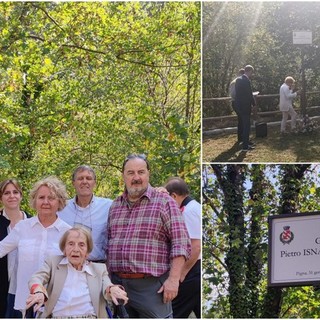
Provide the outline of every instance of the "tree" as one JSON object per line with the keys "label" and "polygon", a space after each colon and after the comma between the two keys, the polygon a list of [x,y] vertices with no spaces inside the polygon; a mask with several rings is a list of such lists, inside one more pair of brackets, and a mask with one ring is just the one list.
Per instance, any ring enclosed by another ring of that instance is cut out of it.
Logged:
{"label": "tree", "polygon": [[303,164],[273,165],[254,164],[250,165],[235,164],[223,165],[213,164],[203,166],[203,295],[204,317],[219,318],[245,318],[314,317],[318,314],[319,298],[319,292],[311,287],[292,288],[280,289],[268,288],[267,284],[268,216],[286,213],[319,211],[319,169],[317,165]]}
{"label": "tree", "polygon": [[160,185],[171,175],[180,175],[189,183],[194,195],[199,199],[200,139],[200,3],[86,2],[81,3],[67,2],[62,3],[44,2],[2,2],[0,6],[0,23],[2,36],[0,42],[0,68],[2,76],[0,87],[0,133],[2,138],[0,142],[0,179],[16,175],[26,190],[40,177],[54,173],[70,186],[70,173],[79,164],[90,164],[96,169],[100,183],[97,188],[97,194],[112,197],[120,193],[123,187],[119,181],[121,164],[126,155],[133,152],[146,153],[153,169],[152,183]]}
{"label": "tree", "polygon": [[[301,87],[301,75],[302,57],[305,56],[306,64],[307,91],[317,87],[320,78],[319,65],[314,62],[319,60],[320,31],[318,21],[318,13],[320,9],[320,4],[312,2],[204,2],[203,7],[203,94],[204,98],[223,97],[228,96],[228,86],[232,79],[236,76],[239,69],[247,64],[253,65],[255,69],[255,74],[252,82],[254,90],[258,90],[262,94],[272,94],[277,93],[286,76],[291,75],[296,79]],[[311,30],[313,34],[313,44],[309,46],[303,46],[293,45],[292,36],[293,30]],[[216,115],[226,115],[232,112],[231,108],[224,108],[224,113],[221,112],[221,101],[220,108],[217,108]],[[275,109],[276,105],[270,106],[270,100],[267,105],[259,102],[259,106],[263,109]],[[204,113],[208,111],[204,107]]]}
{"label": "tree", "polygon": [[[283,165],[280,171],[281,197],[280,203],[279,214],[294,213],[299,211],[299,195],[301,188],[302,181],[301,181],[304,177],[306,170],[310,169],[310,164],[304,164],[300,165]],[[278,318],[281,313],[282,288],[268,288],[264,299],[265,301],[262,313],[262,317],[269,318]]]}

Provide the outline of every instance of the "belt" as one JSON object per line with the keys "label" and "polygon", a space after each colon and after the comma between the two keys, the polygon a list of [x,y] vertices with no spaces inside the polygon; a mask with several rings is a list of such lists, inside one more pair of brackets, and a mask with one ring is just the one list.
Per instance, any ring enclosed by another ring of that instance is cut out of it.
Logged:
{"label": "belt", "polygon": [[126,279],[139,279],[151,277],[151,275],[150,274],[140,273],[129,273],[115,272],[116,275],[121,278]]}

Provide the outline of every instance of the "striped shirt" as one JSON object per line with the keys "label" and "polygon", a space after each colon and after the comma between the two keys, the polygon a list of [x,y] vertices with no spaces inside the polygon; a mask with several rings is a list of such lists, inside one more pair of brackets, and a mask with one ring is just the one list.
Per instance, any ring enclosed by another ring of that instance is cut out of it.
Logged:
{"label": "striped shirt", "polygon": [[175,201],[168,195],[157,191],[149,185],[147,189],[137,202],[131,205],[128,200],[126,191],[114,201],[109,211],[108,224],[108,236],[107,255],[108,271],[113,272],[138,273],[145,273],[157,277],[170,270],[170,260],[179,256],[183,256],[187,259],[189,258],[191,249],[190,241],[183,216]]}

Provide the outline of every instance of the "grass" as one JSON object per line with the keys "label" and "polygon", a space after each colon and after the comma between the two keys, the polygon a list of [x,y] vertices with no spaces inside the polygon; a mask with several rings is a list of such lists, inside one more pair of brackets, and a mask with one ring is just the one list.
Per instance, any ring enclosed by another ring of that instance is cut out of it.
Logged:
{"label": "grass", "polygon": [[252,133],[249,139],[254,141],[255,145],[255,149],[248,152],[241,152],[241,148],[237,142],[237,134],[227,134],[208,137],[203,137],[202,148],[202,162],[206,163],[219,162],[217,163],[235,162],[258,163],[278,163],[301,162],[320,162],[320,128],[311,133],[299,133],[280,136],[280,127],[268,127],[268,136],[264,138],[255,138]]}

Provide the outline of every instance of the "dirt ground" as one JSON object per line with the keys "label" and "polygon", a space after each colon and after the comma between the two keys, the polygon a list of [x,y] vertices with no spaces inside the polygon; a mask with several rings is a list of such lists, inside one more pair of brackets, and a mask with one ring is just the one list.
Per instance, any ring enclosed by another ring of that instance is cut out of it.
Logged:
{"label": "dirt ground", "polygon": [[268,127],[268,136],[264,138],[255,138],[253,131],[250,138],[255,144],[255,149],[248,152],[241,152],[241,146],[237,143],[237,134],[228,134],[216,135],[209,137],[203,137],[202,144],[202,163],[211,163],[216,162],[221,163],[234,162],[257,163],[276,163],[299,162],[320,162],[320,128],[315,129],[312,133],[292,133],[282,136],[279,127]]}

